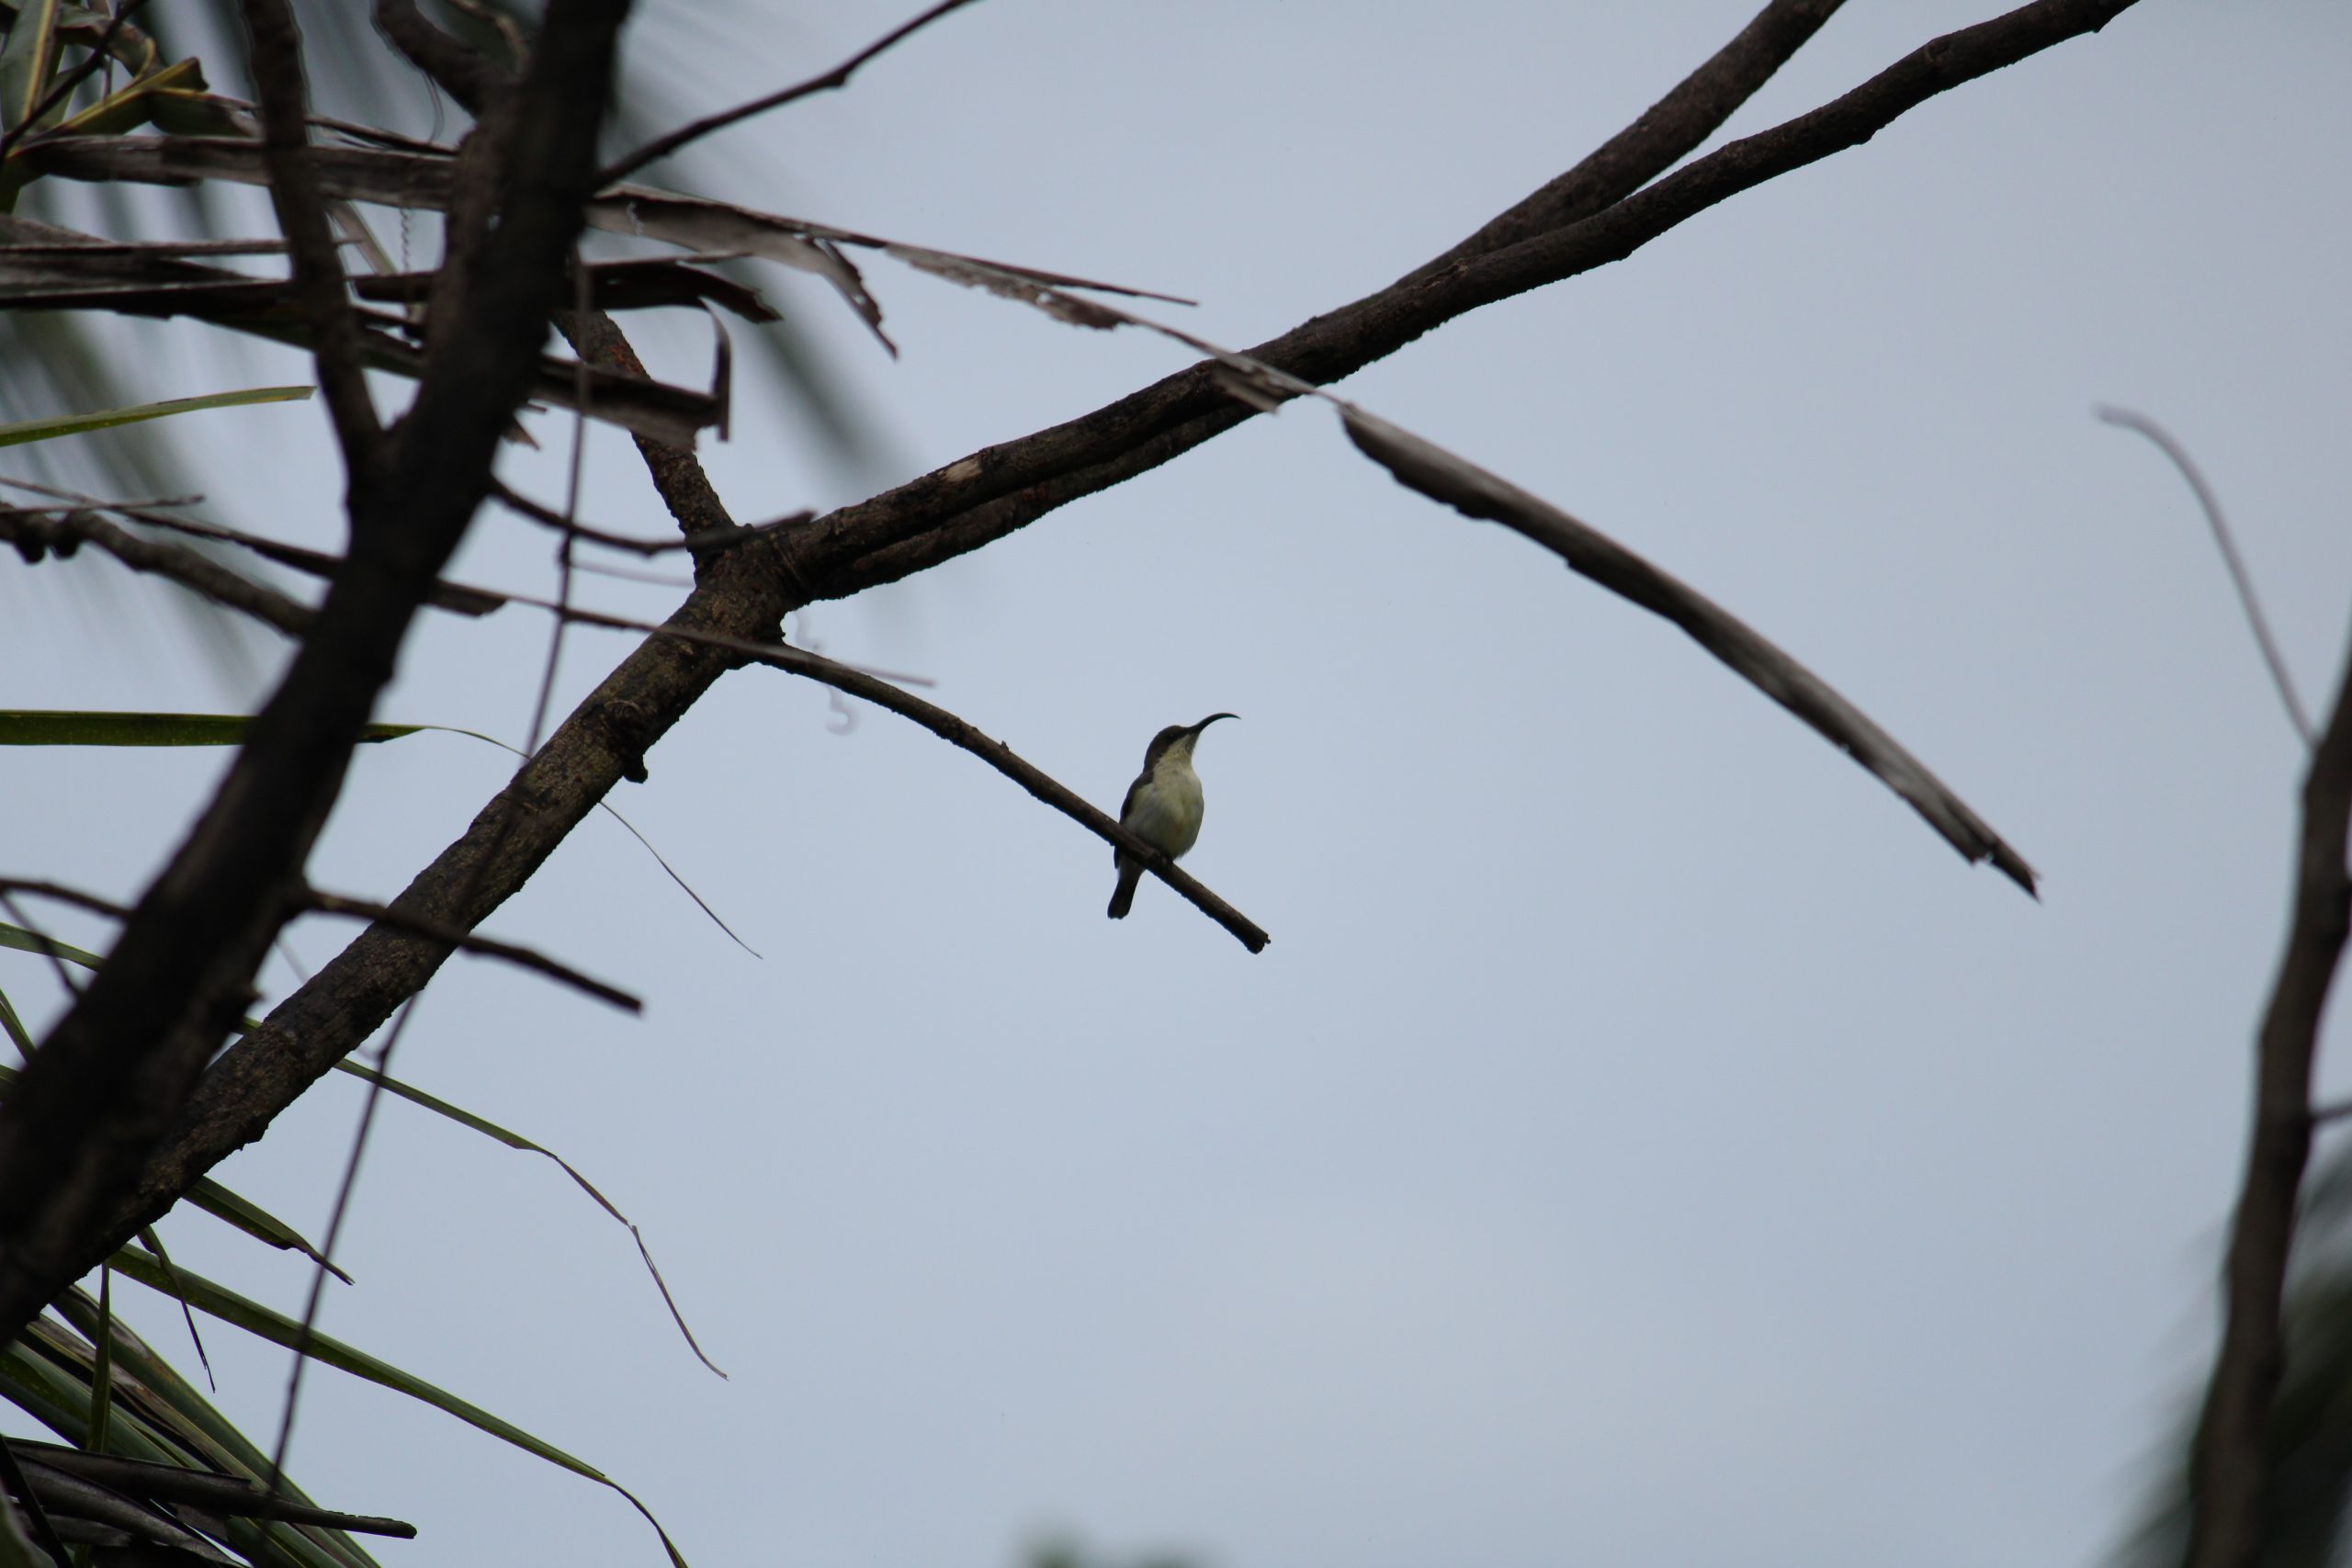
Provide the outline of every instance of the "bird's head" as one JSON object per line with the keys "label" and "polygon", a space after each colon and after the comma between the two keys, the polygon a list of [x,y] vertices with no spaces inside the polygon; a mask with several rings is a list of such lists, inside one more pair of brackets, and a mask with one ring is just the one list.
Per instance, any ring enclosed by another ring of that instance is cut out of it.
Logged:
{"label": "bird's head", "polygon": [[1189,757],[1202,733],[1212,724],[1221,719],[1238,718],[1238,715],[1217,712],[1193,725],[1169,726],[1156,736],[1148,751],[1148,765],[1172,750],[1178,757]]}

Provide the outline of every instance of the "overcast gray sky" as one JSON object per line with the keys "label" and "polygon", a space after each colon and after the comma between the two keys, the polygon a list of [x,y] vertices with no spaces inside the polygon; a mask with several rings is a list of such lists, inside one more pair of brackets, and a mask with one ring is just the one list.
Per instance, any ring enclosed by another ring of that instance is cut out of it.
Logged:
{"label": "overcast gray sky", "polygon": [[[1665,624],[1391,482],[1315,407],[1294,407],[920,580],[808,617],[829,654],[936,678],[935,698],[1108,807],[1160,725],[1235,710],[1200,747],[1208,819],[1188,867],[1273,934],[1255,958],[1155,882],[1112,924],[1104,847],[962,754],[874,709],[834,735],[822,692],[758,670],[724,682],[614,800],[765,959],[729,945],[617,826],[593,820],[491,926],[645,994],[636,1021],[507,969],[458,960],[424,998],[394,1070],[562,1151],[640,1224],[725,1383],[680,1345],[625,1235],[545,1163],[388,1106],[322,1325],[604,1467],[661,1515],[695,1564],[999,1565],[1046,1532],[1229,1568],[1435,1563],[2089,1564],[2111,1544],[2205,1359],[2216,1243],[2242,1141],[2249,1036],[2282,932],[2299,756],[2188,491],[2147,442],[2093,421],[2099,401],[2145,410],[2188,442],[2223,496],[2307,702],[2329,695],[2346,640],[2351,17],[2340,5],[2147,0],[2108,28],[1917,109],[1867,145],[1717,207],[1617,265],[1463,319],[1345,384],[1347,395],[1545,496],[1710,593],[1803,659],[1918,753],[2046,874],[2042,904],[1956,857],[1894,797]],[[987,1],[873,65],[853,88],[729,133],[730,200],[1199,299],[1184,325],[1245,345],[1394,278],[1584,154],[1735,32],[1751,6]],[[1084,411],[1186,362],[1148,336],[1090,334],[876,260],[896,362],[805,279],[775,281],[881,421],[904,476]],[[420,1523],[384,1562],[655,1563],[654,1540],[619,1500],[400,1399],[324,1371],[309,1382],[294,1470],[322,1501]],[[60,750],[10,759],[11,869],[130,896],[178,838],[221,759]],[[431,735],[366,751],[313,871],[321,886],[386,897],[465,824],[510,764],[477,743]],[[229,699],[168,625],[116,633],[40,577],[7,594],[8,706],[214,708]],[[729,102],[818,70],[901,19],[904,0],[721,20],[649,5],[633,40],[693,100]],[[523,737],[546,627],[518,612],[425,621],[380,716]],[[339,489],[318,408],[208,415],[216,516],[329,545]],[[1813,107],[1990,6],[1855,1],[1725,130],[1748,133]],[[750,386],[711,472],[739,517],[842,502],[867,490]],[[293,1223],[321,1228],[358,1097],[332,1083],[221,1175]],[[175,1258],[290,1309],[305,1276],[199,1215],[171,1223]],[[595,433],[586,514],[647,534],[665,524],[627,441]],[[546,536],[486,516],[454,576],[544,592]],[[215,1327],[224,1408],[268,1428],[285,1359]],[[566,424],[545,417],[508,477],[554,498]],[[219,383],[187,331],[153,329],[173,396]],[[567,703],[629,646],[583,630],[566,647]],[[688,324],[647,333],[656,368],[699,378],[707,340]],[[676,591],[594,580],[594,603],[659,617]],[[37,964],[1,954],[0,984],[37,1012],[54,1006]],[[171,1348],[173,1315],[130,1290],[133,1323]],[[314,965],[349,931],[320,923],[291,941]],[[253,352],[252,379],[298,379],[302,362]]]}

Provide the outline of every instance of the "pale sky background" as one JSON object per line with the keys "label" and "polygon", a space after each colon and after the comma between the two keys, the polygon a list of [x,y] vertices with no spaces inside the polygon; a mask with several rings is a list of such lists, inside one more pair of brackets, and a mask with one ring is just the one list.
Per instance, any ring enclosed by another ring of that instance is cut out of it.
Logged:
{"label": "pale sky background", "polygon": [[[808,617],[829,654],[936,678],[936,699],[1108,807],[1160,725],[1235,710],[1201,745],[1208,820],[1188,867],[1272,932],[1257,958],[1155,883],[1114,925],[1104,846],[966,756],[877,710],[831,734],[825,694],[770,671],[729,677],[613,799],[765,959],[727,943],[617,825],[593,819],[489,926],[645,994],[637,1021],[504,967],[460,958],[427,993],[393,1070],[562,1151],[639,1224],[725,1383],[681,1345],[626,1235],[554,1170],[397,1103],[385,1107],[322,1325],[598,1464],[648,1502],[693,1563],[995,1568],[1055,1532],[1116,1560],[1176,1551],[1210,1568],[2094,1564],[2113,1543],[2205,1362],[2217,1243],[2243,1139],[2249,1039],[2282,935],[2300,756],[2187,489],[2149,444],[2092,419],[2110,400],[2168,423],[2222,493],[2308,705],[2329,698],[2346,637],[2352,14],[2332,4],[2146,2],[2108,28],[1917,109],[1867,145],[1717,207],[1620,265],[1460,320],[1344,385],[1347,395],[1544,495],[1712,594],[1798,655],[1918,753],[2046,874],[2043,904],[1955,856],[1894,797],[1665,624],[1391,482],[1315,407],[1294,407],[920,580]],[[1392,279],[1584,154],[1737,30],[1748,0],[1635,6],[987,0],[874,64],[853,88],[730,133],[711,194],[876,233],[1196,297],[1193,330],[1242,346]],[[1143,334],[1088,334],[875,259],[866,269],[904,355],[890,362],[819,287],[779,276],[771,294],[820,329],[908,475],[1090,409],[1186,361]],[[658,1543],[622,1501],[415,1404],[324,1370],[308,1382],[293,1469],[322,1503],[416,1521],[384,1562],[656,1564]],[[6,706],[218,709],[237,704],[141,582],[84,597],[51,567],[5,573]],[[52,750],[9,757],[10,870],[134,897],[218,775],[219,755]],[[477,742],[428,735],[364,752],[312,873],[322,886],[386,898],[465,824],[510,764]],[[907,0],[805,11],[645,7],[639,62],[692,103],[732,102],[822,68],[903,18]],[[315,405],[191,423],[220,521],[332,547],[340,483]],[[424,622],[379,716],[524,735],[547,627],[520,610]],[[1991,6],[1856,1],[1731,122],[1744,135],[1811,107]],[[713,478],[746,520],[865,492],[749,379]],[[291,1223],[321,1231],[359,1095],[332,1081],[220,1174]],[[304,376],[297,357],[141,327],[157,397]],[[194,1213],[166,1229],[178,1261],[297,1311],[305,1270]],[[585,514],[648,535],[667,525],[624,438],[594,433]],[[548,536],[486,513],[453,576],[545,592]],[[210,1325],[225,1410],[274,1430],[286,1357]],[[507,476],[555,499],[567,423],[543,416]],[[567,705],[631,646],[585,630],[566,644]],[[657,369],[704,375],[706,334],[639,325]],[[43,1018],[56,1004],[42,965],[0,953],[0,987]],[[591,603],[658,619],[677,591],[595,579]],[[175,1314],[125,1286],[130,1321],[185,1362]],[[291,944],[315,966],[350,930],[314,921]]]}

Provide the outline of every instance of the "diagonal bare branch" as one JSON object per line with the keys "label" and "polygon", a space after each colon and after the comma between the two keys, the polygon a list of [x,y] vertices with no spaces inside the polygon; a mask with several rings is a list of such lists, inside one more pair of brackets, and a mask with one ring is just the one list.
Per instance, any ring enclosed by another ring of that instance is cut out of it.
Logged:
{"label": "diagonal bare branch", "polygon": [[814,513],[804,511],[758,525],[732,525],[673,537],[658,539],[623,534],[583,524],[513,490],[502,481],[493,485],[492,496],[509,509],[538,525],[569,532],[582,540],[649,558],[674,552],[740,547],[769,533],[807,523]]}
{"label": "diagonal bare branch", "polygon": [[815,681],[907,717],[1004,774],[1046,805],[1067,815],[1115,848],[1136,856],[1152,872],[1256,953],[1271,942],[1266,932],[1114,818],[1012,751],[1007,743],[995,739],[956,716],[906,691],[880,676],[786,644],[759,642],[673,626],[662,626],[514,593],[509,601],[550,612],[571,622],[647,634],[717,649]]}
{"label": "diagonal bare branch", "polygon": [[[106,501],[19,478],[0,475],[0,485],[53,497],[79,510],[95,513],[110,512],[153,527],[246,549],[278,565],[332,581],[347,565],[344,558],[184,517],[158,509],[164,504],[195,504],[201,497],[166,502],[129,502]],[[500,594],[442,581],[429,590],[425,604],[456,614],[478,617],[496,610],[505,601]]]}
{"label": "diagonal bare branch", "polygon": [[801,649],[769,649],[763,660],[902,715],[1004,774],[1040,801],[1071,818],[1115,848],[1136,857],[1144,866],[1242,942],[1251,953],[1261,953],[1271,941],[1267,933],[1116,820],[965,720],[885,681]]}
{"label": "diagonal bare branch", "polygon": [[114,901],[48,880],[0,877],[0,892],[26,894],[51,899],[119,920],[129,919],[130,911]]}
{"label": "diagonal bare branch", "polygon": [[813,94],[843,86],[861,66],[931,23],[973,2],[969,0],[943,0],[827,72],[763,97],[701,118],[655,139],[605,168],[598,175],[599,186],[613,185],[700,138]]}
{"label": "diagonal bare branch", "polygon": [[500,959],[543,975],[631,1013],[642,1012],[642,1000],[631,993],[594,977],[526,947],[482,936],[464,929],[379,903],[307,889],[299,897],[303,907],[314,911],[367,919],[461,950]]}
{"label": "diagonal bare branch", "polygon": [[1408,275],[1414,280],[1430,276],[1461,259],[1498,251],[1589,216],[1633,193],[1713,132],[1827,21],[1845,0],[1770,0],[1736,36],[1623,130],[1569,169],[1480,228],[1476,233]]}
{"label": "diagonal bare branch", "polygon": [[[1317,386],[1344,378],[1465,312],[1617,261],[1713,205],[1782,174],[1860,144],[1932,96],[2103,26],[2135,0],[2038,0],[1996,19],[1934,39],[1829,105],[1722,148],[1595,214],[1503,249],[1452,264],[1425,277],[1414,276],[1309,321],[1247,355]],[[819,517],[794,547],[825,597],[840,597],[901,578],[982,547],[1071,502],[1151,469],[1250,418],[1256,409],[1234,402],[1216,365],[1196,365],[1080,418],[970,455],[888,491]],[[1647,163],[1663,169],[1690,149],[1679,141],[1661,141]]]}
{"label": "diagonal bare branch", "polygon": [[142,538],[79,506],[64,511],[62,515],[43,515],[53,509],[20,509],[0,506],[0,541],[11,542],[28,561],[40,559],[45,551],[66,557],[85,542],[95,546],[134,570],[160,575],[227,607],[245,612],[289,637],[300,637],[311,626],[313,611],[274,589],[244,577],[184,546]]}
{"label": "diagonal bare branch", "polygon": [[2036,875],[2021,856],[1909,751],[1809,669],[1705,595],[1548,502],[1431,444],[1350,405],[1341,410],[1347,433],[1355,445],[1405,485],[1472,517],[1497,521],[1559,555],[1572,570],[1677,625],[1713,655],[1829,740],[1913,807],[1951,845],[1971,863],[1987,859],[2032,896]]}

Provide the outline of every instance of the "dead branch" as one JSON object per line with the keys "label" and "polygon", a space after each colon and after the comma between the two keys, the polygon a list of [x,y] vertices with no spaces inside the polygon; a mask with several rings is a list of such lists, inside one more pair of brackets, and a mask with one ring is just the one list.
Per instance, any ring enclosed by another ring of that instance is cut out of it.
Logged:
{"label": "dead branch", "polygon": [[1896,793],[1970,863],[1987,859],[2032,896],[2035,874],[2019,854],[1909,751],[1809,669],[1705,595],[1550,503],[1441,448],[1351,406],[1341,411],[1351,440],[1400,482],[1471,517],[1497,521],[1559,555],[1572,570],[1679,626],[1710,653],[1811,727]]}
{"label": "dead branch", "polygon": [[571,622],[639,632],[714,648],[815,681],[897,713],[978,758],[1015,782],[1038,800],[1071,818],[1117,849],[1134,855],[1150,871],[1256,953],[1271,942],[1266,932],[1110,816],[960,717],[907,692],[880,676],[783,643],[761,643],[675,626],[664,626],[518,594],[510,600],[551,612]]}
{"label": "dead branch", "polygon": [[595,978],[528,948],[486,937],[380,903],[305,889],[298,900],[303,908],[318,912],[363,919],[458,949],[499,959],[532,970],[631,1013],[642,1012],[643,1002],[633,994]]}
{"label": "dead branch", "polygon": [[39,511],[0,508],[0,539],[12,543],[28,561],[39,561],[47,551],[63,558],[88,542],[134,570],[160,575],[218,604],[248,614],[288,636],[300,637],[311,624],[312,611],[274,589],[249,580],[183,546],[141,538],[88,511],[77,508],[54,516]]}
{"label": "dead branch", "polygon": [[[2134,0],[2037,0],[2000,17],[1935,39],[1830,104],[1712,153],[1621,200],[1513,244],[1406,278],[1247,351],[1248,355],[1318,386],[1344,378],[1464,312],[1622,259],[1699,212],[1769,179],[1863,142],[1929,97],[2105,25]],[[1258,412],[1231,400],[1213,364],[1193,367],[1081,418],[971,455],[877,496],[821,516],[795,543],[796,555],[822,598],[842,597],[926,569],[993,542],[1067,503],[1158,467]],[[1618,147],[1619,180],[1653,178],[1691,149],[1705,115],[1669,116],[1644,157]],[[1728,96],[1750,78],[1718,85]]]}
{"label": "dead branch", "polygon": [[843,86],[861,66],[933,21],[971,4],[973,0],[944,0],[827,72],[768,96],[695,121],[652,141],[600,172],[598,185],[611,186],[700,138],[814,94]]}

